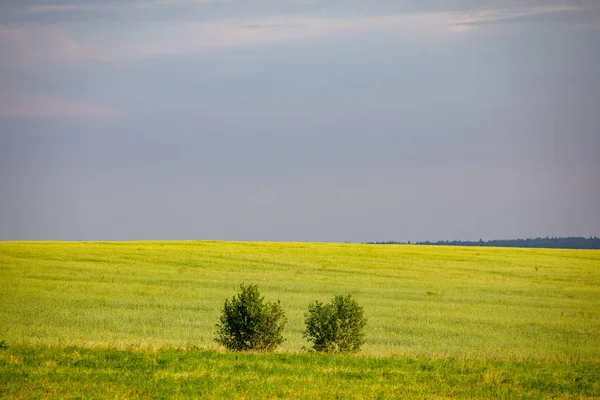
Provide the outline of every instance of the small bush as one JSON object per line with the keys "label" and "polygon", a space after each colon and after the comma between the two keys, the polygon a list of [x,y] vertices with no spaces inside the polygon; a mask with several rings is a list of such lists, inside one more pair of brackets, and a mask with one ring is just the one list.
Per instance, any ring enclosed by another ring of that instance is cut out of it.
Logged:
{"label": "small bush", "polygon": [[5,340],[0,340],[0,350],[3,350],[8,349],[8,346]]}
{"label": "small bush", "polygon": [[274,349],[284,341],[282,334],[283,329],[287,321],[279,301],[275,303],[271,302],[264,303],[264,297],[261,297],[257,285],[246,286],[242,284],[240,293],[229,300],[225,300],[224,306],[217,329],[217,336],[214,340],[228,349],[237,351],[256,350],[266,351]]}
{"label": "small bush", "polygon": [[308,311],[305,315],[305,320],[306,328],[302,335],[309,341],[313,343],[313,349],[322,352],[355,352],[360,350],[360,346],[365,342],[364,328],[366,325],[366,321],[363,315],[363,308],[349,295],[344,296],[338,295],[328,304],[324,304],[318,301],[309,305]]}

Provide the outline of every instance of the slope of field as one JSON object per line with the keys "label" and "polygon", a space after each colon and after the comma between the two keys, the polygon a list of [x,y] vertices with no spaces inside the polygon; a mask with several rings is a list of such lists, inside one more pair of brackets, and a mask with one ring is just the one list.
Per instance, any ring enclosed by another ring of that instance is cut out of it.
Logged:
{"label": "slope of field", "polygon": [[304,313],[309,302],[316,300],[328,301],[335,294],[352,293],[363,307],[368,320],[366,344],[362,354],[377,356],[413,356],[433,358],[464,357],[475,359],[587,362],[600,362],[600,251],[505,249],[494,248],[288,243],[189,242],[134,242],[100,243],[0,242],[0,337],[10,345],[29,347],[37,345],[95,347],[124,349],[196,346],[200,348],[218,348],[213,339],[219,313],[225,299],[236,294],[241,282],[258,284],[267,300],[280,299],[289,320],[285,333],[287,340],[279,351],[297,352],[307,345],[301,335]]}

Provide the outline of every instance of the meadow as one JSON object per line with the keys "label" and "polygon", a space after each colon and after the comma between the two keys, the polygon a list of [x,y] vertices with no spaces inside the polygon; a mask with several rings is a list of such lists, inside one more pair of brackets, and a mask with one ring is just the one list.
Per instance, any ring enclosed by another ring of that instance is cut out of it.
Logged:
{"label": "meadow", "polygon": [[[0,351],[0,393],[13,397],[152,397],[158,381],[164,383],[164,397],[199,395],[207,397],[333,397],[466,398],[593,398],[600,395],[600,251],[307,243],[264,243],[189,241],[173,242],[0,242],[0,338],[10,347]],[[213,341],[215,328],[224,300],[236,294],[240,283],[257,284],[267,300],[280,300],[289,321],[285,331],[286,341],[275,354],[226,353]],[[329,301],[335,294],[351,293],[365,309],[367,341],[359,355],[329,356],[310,354],[301,333],[307,305],[314,300]],[[69,382],[73,393],[55,391],[65,387],[61,382]]]}

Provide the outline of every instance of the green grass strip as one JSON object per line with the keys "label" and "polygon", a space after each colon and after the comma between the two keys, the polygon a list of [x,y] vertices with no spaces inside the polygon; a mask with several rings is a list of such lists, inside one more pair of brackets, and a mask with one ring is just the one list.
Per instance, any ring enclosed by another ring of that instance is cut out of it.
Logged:
{"label": "green grass strip", "polygon": [[143,350],[129,350],[71,347],[11,347],[0,351],[0,396],[17,399],[42,398],[95,398],[99,399],[132,398],[298,398],[327,399],[426,398],[489,399],[596,398],[600,393],[600,365],[596,363],[570,363],[473,359],[406,357],[335,356],[315,354],[222,353],[212,350],[175,349]]}

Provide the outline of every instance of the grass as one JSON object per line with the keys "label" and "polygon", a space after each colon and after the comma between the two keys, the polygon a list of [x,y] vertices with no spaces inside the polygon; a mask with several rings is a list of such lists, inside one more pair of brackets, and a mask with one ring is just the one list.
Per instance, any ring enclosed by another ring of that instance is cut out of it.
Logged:
{"label": "grass", "polygon": [[[191,242],[0,242],[0,337],[10,348],[0,351],[0,380],[0,397],[70,397],[65,381],[80,396],[95,392],[114,396],[149,397],[154,384],[163,381],[169,397],[205,394],[210,397],[347,397],[406,397],[473,398],[598,397],[600,354],[600,251],[417,246],[287,243]],[[212,339],[224,300],[237,293],[240,283],[257,284],[267,300],[280,299],[289,321],[284,333],[287,340],[276,355],[223,353]],[[301,336],[307,305],[315,300],[328,302],[334,295],[349,293],[363,306],[368,320],[366,342],[360,356],[334,357],[307,354],[301,349],[309,344]],[[110,364],[111,357],[156,360],[155,367],[128,372]],[[85,354],[97,368],[67,362],[73,353]],[[161,370],[159,359],[190,358],[190,363],[173,363]],[[253,364],[275,365],[273,372],[244,367]],[[216,385],[198,393],[198,378]],[[201,351],[182,351],[194,347]]]}
{"label": "grass", "polygon": [[18,348],[0,351],[0,396],[12,398],[213,398],[260,398],[387,399],[394,398],[411,399],[428,398],[501,399],[548,398],[577,399],[597,397],[600,392],[600,366],[596,363],[580,363],[576,364],[472,359],[384,358],[360,356],[328,356],[312,354],[281,354],[221,353],[214,351],[163,349],[157,351],[141,350],[90,349],[77,347],[55,348]]}

